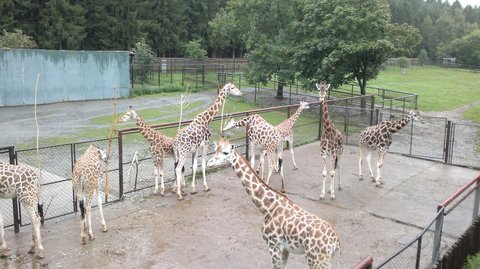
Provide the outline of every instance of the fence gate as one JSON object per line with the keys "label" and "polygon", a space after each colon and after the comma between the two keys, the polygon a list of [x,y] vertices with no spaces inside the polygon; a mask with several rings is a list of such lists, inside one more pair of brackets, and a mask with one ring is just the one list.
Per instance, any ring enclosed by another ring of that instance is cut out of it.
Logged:
{"label": "fence gate", "polygon": [[445,160],[445,149],[447,145],[447,131],[448,119],[441,117],[424,117],[425,123],[410,121],[408,125],[403,128],[397,133],[393,135],[393,142],[388,150],[391,152],[399,153],[418,157],[439,160]]}
{"label": "fence gate", "polygon": [[457,123],[449,122],[450,128],[446,131],[448,131],[448,142],[446,162],[450,164],[474,167],[478,168],[480,165],[480,141],[479,137],[480,129],[480,125],[476,124],[471,124]]}

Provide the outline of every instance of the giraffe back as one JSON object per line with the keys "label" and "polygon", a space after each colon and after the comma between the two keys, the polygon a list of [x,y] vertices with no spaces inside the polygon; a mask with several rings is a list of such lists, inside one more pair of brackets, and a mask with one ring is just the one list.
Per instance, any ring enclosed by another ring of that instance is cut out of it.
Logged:
{"label": "giraffe back", "polygon": [[105,153],[97,147],[90,145],[86,151],[75,163],[74,168],[72,174],[72,182],[74,190],[77,195],[83,194],[83,192],[88,192],[89,198],[94,192],[98,190],[100,179],[102,178],[101,169],[101,163],[105,158]]}
{"label": "giraffe back", "polygon": [[39,193],[40,183],[39,179],[36,174],[32,169],[17,165],[13,165],[0,161],[0,198],[6,198],[6,199],[18,197],[19,201],[25,206],[35,206],[38,202],[38,197]]}
{"label": "giraffe back", "polygon": [[248,130],[247,135],[249,140],[259,145],[268,150],[272,150],[280,146],[283,141],[281,134],[277,131],[275,127],[269,123],[259,115],[255,114],[244,118],[236,122],[236,127],[244,126],[248,126]]}

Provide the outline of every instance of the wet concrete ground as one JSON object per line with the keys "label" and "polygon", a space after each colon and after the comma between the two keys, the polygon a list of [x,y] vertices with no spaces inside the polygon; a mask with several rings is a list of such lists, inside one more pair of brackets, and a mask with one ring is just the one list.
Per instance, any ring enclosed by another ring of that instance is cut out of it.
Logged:
{"label": "wet concrete ground", "polygon": [[[27,254],[31,236],[30,226],[22,227],[20,234],[14,234],[13,228],[6,229],[6,236],[12,255],[0,261],[3,268],[138,268],[271,268],[270,256],[266,244],[261,237],[262,216],[247,195],[239,180],[230,167],[208,174],[210,192],[187,196],[184,201],[178,201],[172,192],[164,196],[153,195],[153,188],[127,195],[122,201],[104,206],[104,212],[109,231],[102,233],[97,208],[93,210],[92,221],[96,238],[85,245],[80,244],[80,215],[71,215],[47,221],[42,229],[45,259],[37,261]],[[358,147],[347,146],[340,161],[343,190],[337,192],[337,200],[319,201],[321,179],[319,145],[314,143],[296,148],[296,158],[299,169],[294,171],[289,152],[284,153],[285,173],[287,196],[305,209],[323,218],[332,224],[340,237],[342,249],[340,259],[333,262],[335,268],[351,268],[367,256],[372,256],[377,264],[398,250],[420,233],[434,215],[437,205],[468,181],[478,175],[479,171],[393,154],[387,154],[382,174],[385,182],[384,189],[378,189],[369,180],[361,181],[357,179]],[[448,247],[469,226],[474,201],[470,198],[446,218],[441,249]],[[308,268],[303,256],[291,254],[287,268]],[[271,182],[272,186],[279,189],[280,185],[279,175],[275,174]],[[422,243],[427,254],[432,242],[430,237]],[[366,165],[363,171],[364,175],[369,175]],[[407,265],[399,268],[412,268]]]}

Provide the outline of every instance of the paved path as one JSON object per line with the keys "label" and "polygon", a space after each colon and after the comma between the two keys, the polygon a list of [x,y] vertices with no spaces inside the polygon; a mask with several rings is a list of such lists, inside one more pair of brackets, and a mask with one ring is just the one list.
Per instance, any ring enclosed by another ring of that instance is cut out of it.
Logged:
{"label": "paved path", "polygon": [[[97,209],[93,210],[93,222],[96,239],[84,245],[80,245],[79,226],[79,216],[71,215],[48,221],[42,231],[46,258],[41,262],[51,268],[271,268],[267,246],[261,237],[260,229],[262,217],[247,195],[239,180],[229,167],[209,174],[210,192],[187,196],[185,200],[179,202],[171,192],[164,197],[152,195],[153,189],[127,195],[124,200],[104,207],[105,218],[110,231],[102,234]],[[477,175],[480,171],[392,154],[387,155],[383,171],[385,187],[379,190],[369,181],[360,182],[357,178],[357,147],[347,146],[340,162],[343,190],[337,193],[337,200],[319,201],[320,187],[320,162],[317,142],[296,148],[296,153],[299,170],[293,170],[289,152],[285,152],[285,173],[287,194],[295,202],[307,210],[329,221],[336,229],[341,241],[342,249],[339,268],[351,268],[365,257],[371,255],[377,263],[392,254],[417,235],[433,216],[437,205],[462,185]],[[3,268],[40,268],[40,264],[33,260],[26,254],[31,236],[29,227],[22,227],[20,234],[14,234],[12,228],[6,229],[6,238],[14,254],[9,258],[0,260]],[[447,246],[468,227],[473,206],[470,198],[446,218],[442,248]],[[302,255],[291,255],[287,268],[308,268]],[[272,187],[279,188],[279,175],[275,174],[272,180]],[[412,260],[407,258],[399,268],[411,268]],[[431,247],[431,238],[424,241],[424,250]]]}

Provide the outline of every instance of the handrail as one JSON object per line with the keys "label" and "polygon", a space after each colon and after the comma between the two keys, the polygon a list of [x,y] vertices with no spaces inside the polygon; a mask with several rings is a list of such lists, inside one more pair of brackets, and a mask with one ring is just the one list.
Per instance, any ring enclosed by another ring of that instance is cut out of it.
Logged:
{"label": "handrail", "polygon": [[470,186],[476,183],[477,183],[477,186],[474,188],[478,188],[480,183],[480,175],[477,176],[477,177],[473,179],[468,182],[458,190],[452,195],[448,198],[443,201],[443,202],[439,204],[439,207],[446,207],[451,204],[454,200],[464,193]]}
{"label": "handrail", "polygon": [[[272,107],[255,109],[246,111],[230,113],[223,115],[224,117],[227,115],[232,117],[249,114],[263,113],[268,112],[282,110],[290,108],[294,108],[299,106],[299,104],[291,104],[293,105],[288,105]],[[374,94],[368,94],[363,96],[357,96],[344,98],[332,99],[326,101],[327,103],[336,102],[347,100],[367,98],[371,98]],[[150,126],[155,129],[160,128],[166,128],[171,127],[178,126],[179,122],[168,122],[170,123],[156,124]],[[121,132],[126,133],[131,133],[140,131],[138,127],[132,127],[130,128],[120,129]],[[186,120],[179,123],[182,125],[191,123],[194,120]],[[320,105],[321,101],[309,102],[310,105]],[[219,120],[222,116],[220,115],[216,115],[213,120]]]}

